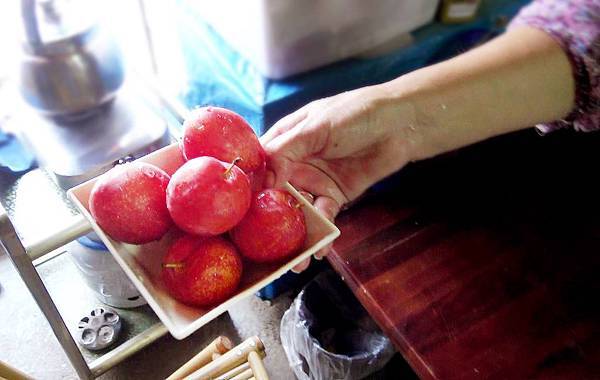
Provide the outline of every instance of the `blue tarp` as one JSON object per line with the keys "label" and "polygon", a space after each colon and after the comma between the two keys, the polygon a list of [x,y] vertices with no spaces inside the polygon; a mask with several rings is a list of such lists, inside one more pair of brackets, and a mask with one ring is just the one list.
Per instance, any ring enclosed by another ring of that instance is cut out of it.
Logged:
{"label": "blue tarp", "polygon": [[34,168],[36,164],[33,156],[20,142],[14,135],[0,131],[0,171],[4,171],[12,173],[22,173]]}

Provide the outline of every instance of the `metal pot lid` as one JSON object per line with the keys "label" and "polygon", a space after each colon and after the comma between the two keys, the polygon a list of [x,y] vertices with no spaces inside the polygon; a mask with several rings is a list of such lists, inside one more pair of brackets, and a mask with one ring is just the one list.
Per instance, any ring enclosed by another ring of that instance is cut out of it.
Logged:
{"label": "metal pot lid", "polygon": [[25,36],[24,49],[27,53],[37,55],[52,55],[68,53],[81,48],[95,32],[97,21],[93,3],[87,0],[68,1],[64,0],[22,0],[22,10],[25,29]]}
{"label": "metal pot lid", "polygon": [[23,44],[23,50],[28,54],[40,56],[44,56],[61,55],[73,53],[82,49],[95,34],[97,29],[96,27],[91,27],[75,34],[40,44],[32,44],[26,40]]}

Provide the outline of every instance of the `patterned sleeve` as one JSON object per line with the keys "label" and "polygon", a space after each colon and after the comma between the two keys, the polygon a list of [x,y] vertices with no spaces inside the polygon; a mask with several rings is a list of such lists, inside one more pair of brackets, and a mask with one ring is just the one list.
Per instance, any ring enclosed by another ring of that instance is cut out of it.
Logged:
{"label": "patterned sleeve", "polygon": [[560,128],[570,126],[577,130],[584,131],[600,130],[600,0],[535,0],[530,4],[523,8],[509,26],[509,28],[520,26],[531,26],[542,30],[549,34],[559,43],[566,53],[571,63],[576,84],[576,106],[572,112],[567,118],[547,124],[536,126],[540,131],[547,132]]}

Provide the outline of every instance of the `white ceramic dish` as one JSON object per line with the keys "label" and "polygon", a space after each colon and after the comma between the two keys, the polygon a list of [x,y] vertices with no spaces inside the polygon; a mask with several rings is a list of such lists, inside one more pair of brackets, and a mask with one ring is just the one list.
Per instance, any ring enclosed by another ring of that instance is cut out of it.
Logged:
{"label": "white ceramic dish", "polygon": [[[69,197],[88,220],[116,260],[173,336],[178,339],[183,339],[202,326],[226,311],[237,302],[252,295],[257,291],[283,275],[290,269],[322,248],[339,236],[340,231],[334,224],[327,220],[291,186],[286,189],[302,203],[307,225],[307,237],[304,250],[287,262],[271,265],[255,264],[245,261],[242,282],[235,295],[217,306],[207,309],[190,307],[179,302],[170,296],[164,286],[161,276],[161,261],[170,243],[178,232],[175,228],[159,241],[137,246],[118,242],[107,236],[95,222],[89,211],[88,204],[89,196],[96,179],[93,179],[68,191]],[[177,144],[173,144],[139,159],[141,161],[151,163],[171,174],[184,163]]]}

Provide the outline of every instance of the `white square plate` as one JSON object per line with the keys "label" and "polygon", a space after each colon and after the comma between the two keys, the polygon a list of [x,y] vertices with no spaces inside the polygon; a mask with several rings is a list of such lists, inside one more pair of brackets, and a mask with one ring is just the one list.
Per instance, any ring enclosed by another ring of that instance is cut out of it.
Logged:
{"label": "white square plate", "polygon": [[[137,246],[119,242],[112,239],[97,225],[88,208],[88,202],[91,190],[97,177],[68,191],[68,195],[84,216],[88,219],[96,233],[102,240],[116,260],[173,336],[178,339],[183,339],[202,326],[226,311],[237,302],[252,295],[259,290],[284,274],[293,267],[339,237],[340,231],[336,226],[326,219],[288,183],[287,190],[302,203],[307,227],[307,237],[303,251],[285,263],[269,264],[257,264],[244,260],[244,270],[241,283],[236,293],[226,301],[211,308],[196,308],[185,305],[170,296],[162,282],[161,273],[161,265],[162,259],[175,235],[179,233],[175,227],[159,241]],[[161,168],[171,175],[183,164],[184,160],[177,144],[173,144],[139,159],[141,161],[153,164]]]}

